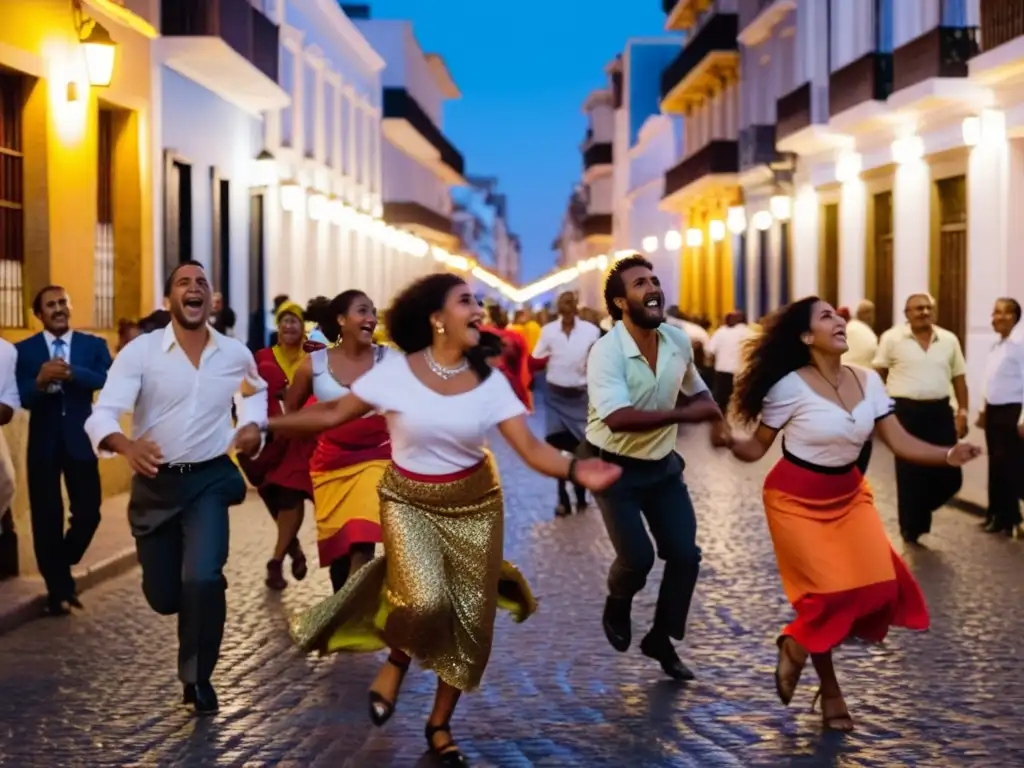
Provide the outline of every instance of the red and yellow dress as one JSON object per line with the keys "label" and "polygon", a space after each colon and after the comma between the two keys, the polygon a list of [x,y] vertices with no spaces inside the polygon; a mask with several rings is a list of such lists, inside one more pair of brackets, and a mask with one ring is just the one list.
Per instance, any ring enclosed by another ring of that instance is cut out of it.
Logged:
{"label": "red and yellow dress", "polygon": [[[381,414],[371,414],[320,434],[308,465],[307,479],[311,479],[316,513],[318,548],[321,567],[328,567],[337,560],[349,554],[353,544],[381,542],[380,505],[377,490],[380,481],[391,462],[391,444],[386,421]],[[349,394],[348,386],[336,380],[330,370],[327,349],[312,352],[313,396],[318,401],[332,401]],[[374,346],[375,366],[389,354],[397,354],[382,346]]]}
{"label": "red and yellow dress", "polygon": [[783,433],[783,456],[766,477],[762,496],[784,590],[797,616],[783,631],[810,653],[826,653],[849,638],[880,643],[893,625],[921,631],[929,628],[929,616],[922,592],[905,563],[893,549],[877,511],[871,488],[856,462],[877,421],[892,415],[893,406],[878,375],[874,371],[856,370],[865,398],[850,412],[815,393],[796,371],[775,384],[763,403],[762,424]]}

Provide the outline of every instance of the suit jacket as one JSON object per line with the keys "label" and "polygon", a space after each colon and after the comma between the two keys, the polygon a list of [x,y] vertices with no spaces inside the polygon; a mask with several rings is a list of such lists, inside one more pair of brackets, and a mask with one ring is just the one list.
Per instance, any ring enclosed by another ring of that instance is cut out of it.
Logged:
{"label": "suit jacket", "polygon": [[33,457],[52,457],[62,444],[72,459],[85,460],[96,457],[84,429],[84,423],[91,413],[94,393],[103,387],[112,361],[107,342],[98,336],[75,330],[70,343],[70,365],[73,378],[63,383],[63,390],[55,393],[42,392],[36,385],[36,378],[43,364],[51,359],[52,352],[42,332],[36,334],[16,344],[17,351],[16,378],[23,408],[30,412],[28,447],[30,466]]}

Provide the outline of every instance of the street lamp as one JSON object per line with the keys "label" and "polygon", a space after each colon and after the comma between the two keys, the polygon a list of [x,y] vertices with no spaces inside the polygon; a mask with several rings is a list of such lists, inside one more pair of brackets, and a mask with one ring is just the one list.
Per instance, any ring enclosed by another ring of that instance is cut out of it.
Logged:
{"label": "street lamp", "polygon": [[[107,29],[96,20],[86,16],[83,10],[81,0],[72,0],[72,12],[75,25],[84,53],[86,67],[90,84],[95,87],[107,87],[111,84],[116,55],[117,44],[111,37]],[[89,33],[83,36],[83,32],[90,23]]]}

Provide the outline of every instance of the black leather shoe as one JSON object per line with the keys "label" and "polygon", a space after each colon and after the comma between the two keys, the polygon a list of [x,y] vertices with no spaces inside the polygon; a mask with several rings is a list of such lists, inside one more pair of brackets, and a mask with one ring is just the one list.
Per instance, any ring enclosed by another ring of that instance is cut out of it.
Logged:
{"label": "black leather shoe", "polygon": [[219,704],[215,690],[209,682],[195,684],[191,683],[185,684],[183,694],[183,704],[192,706],[196,715],[210,715],[216,713],[219,709]]}
{"label": "black leather shoe", "polygon": [[84,610],[84,606],[76,593],[72,593],[66,600],[67,604],[71,607],[80,610]]}
{"label": "black leather shoe", "polygon": [[620,652],[627,651],[631,643],[631,602],[620,598],[607,597],[603,615],[603,626],[606,637],[614,649]]}
{"label": "black leather shoe", "polygon": [[71,612],[67,602],[62,599],[49,597],[43,613],[47,616],[56,617],[69,615]]}
{"label": "black leather shoe", "polygon": [[666,675],[676,680],[683,681],[693,680],[695,675],[681,660],[675,650],[670,639],[665,635],[652,631],[645,636],[640,645],[641,652],[648,657],[658,661]]}

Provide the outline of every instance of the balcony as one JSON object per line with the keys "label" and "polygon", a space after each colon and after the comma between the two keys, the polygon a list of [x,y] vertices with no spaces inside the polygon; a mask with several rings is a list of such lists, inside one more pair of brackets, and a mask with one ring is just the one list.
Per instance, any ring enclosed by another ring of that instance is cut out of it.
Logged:
{"label": "balcony", "polygon": [[612,214],[587,214],[582,219],[580,227],[583,239],[606,238],[611,238],[613,231]]}
{"label": "balcony", "polygon": [[662,0],[662,9],[667,16],[665,30],[683,31],[692,29],[696,24],[701,14],[713,5],[715,0]]}
{"label": "balcony", "polygon": [[783,21],[789,13],[796,10],[796,0],[756,0],[756,2],[741,3],[739,7],[739,41],[747,46],[756,46],[770,37],[775,27]]}
{"label": "balcony", "polygon": [[736,175],[739,171],[739,149],[737,141],[725,140],[714,140],[666,172],[664,177],[663,202],[684,202],[707,186],[727,186],[734,187],[737,183]]}
{"label": "balcony", "polygon": [[600,166],[611,165],[613,161],[613,149],[611,143],[589,143],[583,151],[583,162],[584,172],[596,166]]}
{"label": "balcony", "polygon": [[694,37],[687,42],[676,57],[661,73],[661,111],[668,113],[684,113],[692,104],[702,102],[708,93],[720,90],[722,80],[735,80],[738,68],[739,58],[737,35],[738,21],[737,14],[714,14],[701,28]]}
{"label": "balcony", "polygon": [[983,51],[970,62],[971,79],[979,78],[985,85],[999,85],[1024,75],[1024,5],[1018,0],[980,0],[980,41]]}
{"label": "balcony", "polygon": [[864,123],[869,123],[879,118],[887,110],[884,103],[892,92],[893,74],[893,54],[870,52],[844,67],[831,73],[829,80],[829,115],[835,126],[841,130],[851,130]]}
{"label": "balcony", "polygon": [[776,105],[776,148],[780,152],[802,155],[810,155],[843,146],[846,141],[844,137],[829,130],[828,123],[826,87],[821,86],[816,90],[811,83],[807,82],[777,100]]}
{"label": "balcony", "polygon": [[277,83],[279,60],[279,31],[277,26],[247,0],[179,0],[161,3],[160,27],[161,37],[153,44],[159,60],[183,76],[200,84],[228,101],[253,114],[287,106],[291,99]]}
{"label": "balcony", "polygon": [[458,247],[459,237],[454,232],[452,219],[417,202],[407,201],[390,201],[383,204],[383,220],[389,225],[411,231],[429,242],[449,249]]}
{"label": "balcony", "polygon": [[386,138],[405,153],[427,165],[440,178],[450,185],[462,185],[466,183],[464,176],[464,159],[460,152],[451,144],[429,116],[405,88],[389,87],[384,89],[382,130]]}

